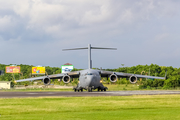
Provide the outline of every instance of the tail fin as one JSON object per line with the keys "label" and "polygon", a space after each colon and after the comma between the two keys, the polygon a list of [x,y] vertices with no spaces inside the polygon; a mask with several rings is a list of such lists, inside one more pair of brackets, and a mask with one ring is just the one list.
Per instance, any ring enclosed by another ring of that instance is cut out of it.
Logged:
{"label": "tail fin", "polygon": [[75,50],[88,49],[88,59],[89,69],[92,69],[92,65],[91,54],[91,49],[105,49],[114,50],[118,50],[115,48],[107,48],[95,47],[91,47],[91,44],[88,44],[88,47],[80,48],[67,49],[63,49],[63,51],[71,50]]}

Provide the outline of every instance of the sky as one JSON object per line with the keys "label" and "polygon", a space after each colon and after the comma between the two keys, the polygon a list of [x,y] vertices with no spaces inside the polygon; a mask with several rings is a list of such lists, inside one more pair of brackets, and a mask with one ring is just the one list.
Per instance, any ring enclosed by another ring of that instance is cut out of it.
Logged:
{"label": "sky", "polygon": [[81,68],[83,69],[88,68],[88,50],[66,51],[62,51],[62,49],[71,48],[86,47],[90,44],[95,47],[106,47],[117,48],[117,50],[92,50],[92,65],[96,68],[115,68],[122,67],[122,64],[127,67],[139,65],[153,64],[157,64],[161,66],[171,66],[179,68],[180,66],[180,0],[0,0],[0,64],[25,64],[37,66],[38,65],[44,66],[59,67],[65,63],[69,63],[73,64],[75,68]]}

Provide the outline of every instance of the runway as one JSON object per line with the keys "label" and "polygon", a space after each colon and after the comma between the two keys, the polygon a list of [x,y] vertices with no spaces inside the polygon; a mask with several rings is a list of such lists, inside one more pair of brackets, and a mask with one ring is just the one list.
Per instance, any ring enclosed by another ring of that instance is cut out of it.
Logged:
{"label": "runway", "polygon": [[78,97],[82,96],[80,97],[87,96],[123,96],[140,95],[157,95],[174,94],[180,94],[180,91],[166,90],[168,91],[164,90],[160,90],[156,91],[152,90],[153,91],[114,91],[98,92],[97,91],[91,92],[0,92],[0,98],[12,98],[17,97],[15,98],[20,97],[41,97],[56,96],[73,97],[77,97],[80,96]]}

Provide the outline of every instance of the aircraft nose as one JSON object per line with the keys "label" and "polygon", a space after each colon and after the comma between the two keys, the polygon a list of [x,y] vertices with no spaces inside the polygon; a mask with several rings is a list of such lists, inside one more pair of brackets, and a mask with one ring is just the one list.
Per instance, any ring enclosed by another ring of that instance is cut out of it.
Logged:
{"label": "aircraft nose", "polygon": [[95,76],[87,76],[87,82],[86,82],[88,85],[89,86],[93,83],[94,77]]}

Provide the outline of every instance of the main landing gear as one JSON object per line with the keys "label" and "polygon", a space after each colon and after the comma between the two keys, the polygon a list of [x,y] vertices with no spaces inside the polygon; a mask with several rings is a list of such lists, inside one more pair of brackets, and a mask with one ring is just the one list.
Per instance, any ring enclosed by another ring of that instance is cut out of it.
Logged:
{"label": "main landing gear", "polygon": [[[105,91],[109,88],[105,87],[98,87],[97,90],[100,91]],[[90,87],[88,87],[88,92],[92,92],[92,88]]]}
{"label": "main landing gear", "polygon": [[79,83],[77,86],[73,88],[74,92],[78,91],[79,93],[80,91],[83,92],[83,88],[79,87]]}
{"label": "main landing gear", "polygon": [[109,88],[105,87],[103,88],[99,88],[96,90],[101,91],[107,91],[105,90]]}
{"label": "main landing gear", "polygon": [[78,91],[79,93],[80,91],[83,92],[83,89],[78,89],[74,88],[74,92]]}
{"label": "main landing gear", "polygon": [[79,83],[77,86],[73,88],[74,92],[83,92],[83,89],[87,90],[88,92],[92,92],[92,88],[93,90],[97,89],[99,91],[105,91],[109,88],[103,86],[101,83],[100,86],[97,88],[98,87],[94,88],[94,86],[90,87],[82,88],[83,87],[79,86]]}
{"label": "main landing gear", "polygon": [[[79,89],[75,88],[73,88],[74,90],[74,92],[83,92],[83,88]],[[98,91],[105,91],[109,88],[105,87],[103,88],[97,88]],[[92,92],[92,88],[90,87],[89,86],[87,90],[89,91],[87,92]]]}

